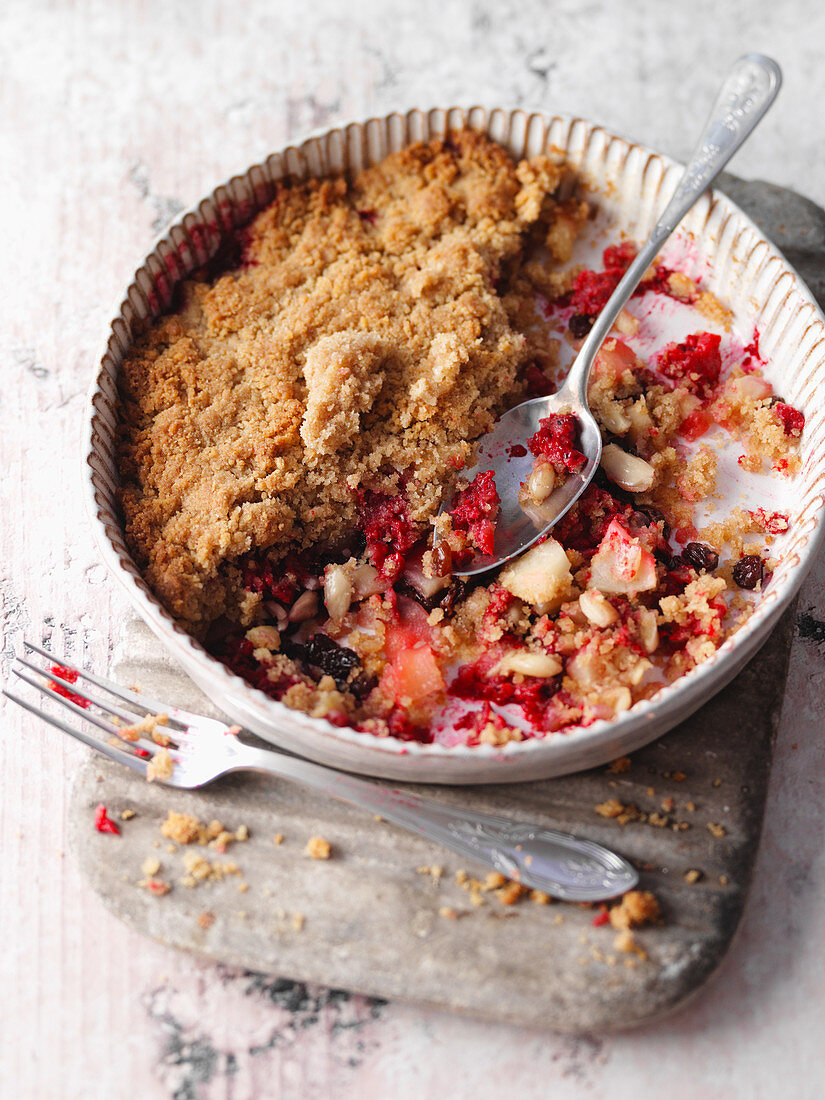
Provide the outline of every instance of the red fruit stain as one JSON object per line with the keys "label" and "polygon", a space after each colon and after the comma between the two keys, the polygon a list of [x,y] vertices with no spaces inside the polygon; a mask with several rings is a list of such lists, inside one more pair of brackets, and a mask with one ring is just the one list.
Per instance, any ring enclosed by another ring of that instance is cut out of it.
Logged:
{"label": "red fruit stain", "polygon": [[[49,681],[49,686],[52,691],[81,707],[87,709],[90,705],[89,701],[77,694],[72,692],[62,685],[54,681]],[[57,664],[50,666],[51,673],[61,679],[70,683],[76,683],[79,674],[75,671]]]}
{"label": "red fruit stain", "polygon": [[108,833],[118,835],[120,834],[120,830],[117,824],[108,817],[107,808],[103,803],[96,805],[94,816],[94,823],[97,830],[102,833]]}

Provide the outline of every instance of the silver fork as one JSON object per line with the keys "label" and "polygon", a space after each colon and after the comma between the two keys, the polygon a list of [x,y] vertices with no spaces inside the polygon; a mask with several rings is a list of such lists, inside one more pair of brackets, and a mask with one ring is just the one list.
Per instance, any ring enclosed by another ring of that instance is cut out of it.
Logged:
{"label": "silver fork", "polygon": [[[236,734],[237,727],[152,700],[75,666],[32,643],[24,642],[26,649],[50,662],[47,670],[21,656],[13,670],[19,678],[109,736],[105,741],[5,690],[3,694],[22,707],[94,749],[146,777],[148,760],[162,749],[151,737],[124,740],[124,728],[153,715],[167,715],[167,723],[157,728],[170,738],[171,775],[156,780],[174,788],[198,788],[227,773],[242,770],[261,771],[297,782],[361,808],[528,886],[568,901],[591,902],[614,897],[636,886],[639,875],[624,858],[595,842],[584,840],[525,821],[517,821],[435,802],[412,793],[365,780],[305,760],[246,744]],[[113,695],[111,700],[89,691],[80,680]],[[82,705],[60,693],[61,689],[82,700]]]}

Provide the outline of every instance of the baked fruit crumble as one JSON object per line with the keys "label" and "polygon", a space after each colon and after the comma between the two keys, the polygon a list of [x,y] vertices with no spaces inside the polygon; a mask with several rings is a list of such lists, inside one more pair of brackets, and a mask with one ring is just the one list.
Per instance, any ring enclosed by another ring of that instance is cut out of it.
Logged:
{"label": "baked fruit crumble", "polygon": [[[485,137],[467,130],[402,150],[354,177],[280,183],[275,200],[238,235],[234,262],[198,273],[179,287],[175,308],[139,333],[121,368],[119,447],[120,495],[128,543],[150,586],[173,615],[230,669],[273,698],[332,724],[404,740],[499,745],[613,718],[710,657],[751,611],[748,595],[770,582],[772,541],[789,528],[788,515],[760,507],[708,519],[721,454],[735,445],[743,477],[764,470],[786,478],[797,471],[804,415],[777,397],[762,373],[757,335],[746,347],[737,339],[728,307],[686,273],[655,263],[599,353],[588,395],[606,443],[600,472],[581,499],[544,540],[495,574],[461,580],[453,574],[477,551],[493,553],[499,500],[491,471],[462,481],[478,440],[503,411],[527,397],[556,391],[568,362],[636,252],[631,241],[607,246],[599,270],[571,265],[574,243],[591,210],[586,201],[559,197],[564,166],[557,156],[518,161]],[[537,460],[523,488],[524,504],[540,503],[583,463],[574,415],[549,416],[521,451]],[[649,303],[666,301],[678,315],[683,334],[664,341]],[[455,492],[453,503],[434,546],[433,533],[441,501]]]}

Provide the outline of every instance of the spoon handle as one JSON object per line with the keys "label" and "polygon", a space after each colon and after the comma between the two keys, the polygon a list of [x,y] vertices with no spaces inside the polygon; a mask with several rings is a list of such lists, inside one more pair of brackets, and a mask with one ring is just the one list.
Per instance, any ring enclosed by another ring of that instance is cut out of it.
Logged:
{"label": "spoon handle", "polygon": [[634,259],[596,320],[575,361],[564,388],[574,394],[582,403],[586,402],[588,378],[595,356],[623,307],[629,299],[665,241],[751,133],[773,102],[780,88],[782,77],[778,64],[766,56],[754,53],[745,55],[737,61],[720,89],[709,118],[673,196],[660,216],[647,240]]}
{"label": "spoon handle", "polygon": [[426,839],[449,848],[463,858],[478,862],[527,886],[569,901],[599,901],[616,896],[636,886],[639,877],[634,867],[620,855],[595,842],[547,828],[537,822],[518,821],[475,811],[467,806],[438,802],[410,791],[372,782],[309,761],[241,744],[232,767],[249,768],[292,779],[304,785],[357,806]]}

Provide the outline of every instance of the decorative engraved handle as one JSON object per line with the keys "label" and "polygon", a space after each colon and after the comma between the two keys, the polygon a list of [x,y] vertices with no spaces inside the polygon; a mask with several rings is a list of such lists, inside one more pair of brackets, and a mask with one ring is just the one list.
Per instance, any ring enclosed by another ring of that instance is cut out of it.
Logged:
{"label": "decorative engraved handle", "polygon": [[747,54],[737,61],[721,88],[702,134],[674,194],[659,218],[650,235],[634,259],[595,322],[572,367],[564,387],[576,402],[586,405],[588,379],[595,356],[619,314],[666,240],[753,130],[772,104],[781,86],[781,70],[775,61],[760,54]]}
{"label": "decorative engraved handle", "polygon": [[510,820],[436,802],[405,791],[374,783],[290,756],[244,746],[237,767],[254,768],[290,778],[322,792],[351,803],[497,871],[526,885],[569,901],[596,901],[616,896],[637,885],[638,873],[626,860],[601,845],[531,823]]}
{"label": "decorative engraved handle", "polygon": [[749,54],[739,59],[721,88],[702,134],[674,195],[659,220],[654,233],[660,234],[660,244],[674,230],[698,197],[712,182],[753,130],[772,104],[781,86],[781,71],[776,61],[759,54]]}

